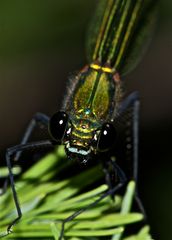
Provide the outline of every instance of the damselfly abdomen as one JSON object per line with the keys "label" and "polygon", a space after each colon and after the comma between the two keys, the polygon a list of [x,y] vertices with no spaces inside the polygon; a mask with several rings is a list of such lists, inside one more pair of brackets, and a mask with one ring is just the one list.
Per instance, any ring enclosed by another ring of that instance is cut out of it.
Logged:
{"label": "damselfly abdomen", "polygon": [[[132,159],[132,172],[131,177],[137,180],[138,144],[138,124],[139,104],[138,93],[133,93],[124,99],[123,94],[121,76],[130,71],[140,58],[146,46],[155,23],[156,7],[157,3],[152,0],[101,0],[91,26],[88,41],[88,64],[71,79],[71,84],[68,88],[61,110],[57,112],[50,118],[40,113],[36,114],[31,121],[20,144],[7,150],[6,159],[9,172],[10,181],[18,216],[7,228],[7,234],[10,233],[12,226],[21,218],[22,214],[14,184],[14,181],[11,166],[11,160],[18,160],[23,150],[62,144],[65,146],[66,154],[70,160],[77,160],[81,163],[85,164],[89,161],[94,161],[94,158],[98,156],[103,165],[109,190],[100,197],[97,202],[109,195],[113,195],[127,182],[128,176],[125,170],[125,164],[126,158]],[[28,143],[28,139],[37,123],[41,123],[49,128],[51,139],[49,140],[33,143]],[[62,239],[64,232],[64,226],[65,222],[70,221],[90,206],[75,213],[63,222],[60,239]],[[117,174],[118,178],[116,185],[112,182],[110,174],[108,170],[109,166]],[[123,160],[118,159],[118,151],[121,146],[125,148],[121,151],[126,153]],[[124,139],[124,146],[121,139]]]}

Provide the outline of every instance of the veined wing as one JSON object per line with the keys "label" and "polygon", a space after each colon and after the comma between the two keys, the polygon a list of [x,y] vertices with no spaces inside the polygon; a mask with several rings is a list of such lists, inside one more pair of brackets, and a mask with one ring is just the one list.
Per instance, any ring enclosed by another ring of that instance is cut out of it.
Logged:
{"label": "veined wing", "polygon": [[138,61],[142,56],[144,51],[147,46],[152,34],[153,30],[155,26],[156,20],[158,1],[152,0],[99,0],[99,4],[91,25],[90,28],[87,41],[87,53],[89,62],[98,61],[102,64],[109,64],[111,67],[116,69],[120,74],[124,74],[134,68]]}

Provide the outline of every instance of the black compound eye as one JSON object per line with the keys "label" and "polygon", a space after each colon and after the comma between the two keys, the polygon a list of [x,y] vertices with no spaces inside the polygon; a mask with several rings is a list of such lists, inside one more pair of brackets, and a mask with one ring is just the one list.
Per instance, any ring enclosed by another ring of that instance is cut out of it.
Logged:
{"label": "black compound eye", "polygon": [[51,117],[49,124],[49,131],[53,139],[54,139],[58,142],[61,143],[63,139],[65,132],[66,129],[68,124],[68,116],[65,112],[61,111],[60,111],[56,113]]}
{"label": "black compound eye", "polygon": [[106,124],[103,124],[98,140],[97,146],[97,150],[101,152],[106,151],[113,145],[116,139],[116,131],[113,125],[109,123],[104,123]]}

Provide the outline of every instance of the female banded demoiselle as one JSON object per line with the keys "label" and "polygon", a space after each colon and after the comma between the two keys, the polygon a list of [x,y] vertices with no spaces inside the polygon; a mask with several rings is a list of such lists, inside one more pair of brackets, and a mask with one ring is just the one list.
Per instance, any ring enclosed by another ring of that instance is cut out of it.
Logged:
{"label": "female banded demoiselle", "polygon": [[[15,187],[11,164],[13,160],[17,161],[20,157],[22,151],[28,149],[53,146],[63,144],[68,158],[72,160],[76,160],[84,164],[90,161],[94,162],[96,158],[101,162],[105,173],[105,177],[109,190],[102,195],[98,200],[90,205],[91,207],[104,198],[109,195],[113,197],[116,192],[125,185],[129,178],[133,178],[137,182],[138,148],[138,129],[139,107],[139,99],[137,91],[124,98],[123,84],[122,77],[127,73],[133,69],[141,58],[150,40],[156,21],[157,1],[151,0],[100,0],[88,34],[87,45],[87,56],[88,62],[70,81],[61,109],[50,118],[42,113],[35,114],[28,127],[20,144],[8,149],[6,155],[6,160],[9,171],[10,182],[14,200],[18,216],[7,228],[7,235],[11,232],[12,226],[21,218],[22,214]],[[38,122],[48,127],[51,139],[32,143],[28,143],[28,139]],[[63,222],[60,239],[62,239],[64,232],[64,226],[65,222],[70,221],[90,206],[75,213]],[[113,172],[117,175],[117,182],[114,184],[112,177]],[[132,164],[129,171],[127,170],[128,160]],[[141,204],[136,192],[136,198],[141,208]]]}

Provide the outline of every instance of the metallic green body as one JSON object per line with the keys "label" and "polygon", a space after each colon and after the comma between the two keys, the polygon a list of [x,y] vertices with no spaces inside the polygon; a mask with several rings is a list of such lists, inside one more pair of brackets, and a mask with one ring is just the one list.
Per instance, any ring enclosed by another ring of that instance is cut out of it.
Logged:
{"label": "metallic green body", "polygon": [[88,61],[89,65],[79,72],[75,78],[71,79],[71,84],[68,88],[68,92],[65,99],[62,109],[68,113],[70,119],[67,133],[68,137],[64,143],[69,154],[81,155],[85,156],[97,150],[94,144],[98,138],[102,124],[106,122],[113,122],[117,114],[122,97],[122,93],[120,75],[130,71],[136,64],[146,46],[153,28],[154,28],[157,5],[157,1],[153,0],[99,0],[98,7],[90,29],[90,33],[88,37],[87,48]]}
{"label": "metallic green body", "polygon": [[64,107],[66,112],[70,114],[70,118],[72,125],[71,141],[70,145],[76,145],[82,147],[87,147],[92,139],[95,132],[101,127],[104,122],[109,122],[114,120],[115,111],[118,107],[120,101],[121,91],[121,87],[120,82],[116,83],[114,79],[113,74],[105,72],[101,69],[95,70],[90,67],[86,67],[84,71],[82,71],[76,76],[74,80],[75,84],[74,90],[70,92],[71,88],[69,86],[69,91],[68,95],[70,95],[65,102]]}

